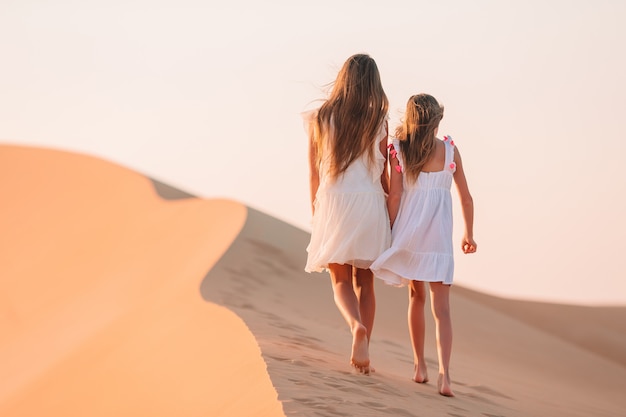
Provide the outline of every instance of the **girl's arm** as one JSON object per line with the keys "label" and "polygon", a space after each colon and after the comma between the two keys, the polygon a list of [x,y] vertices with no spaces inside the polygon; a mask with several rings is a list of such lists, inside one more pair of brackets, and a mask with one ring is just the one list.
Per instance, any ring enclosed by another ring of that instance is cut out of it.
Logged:
{"label": "girl's arm", "polygon": [[309,144],[308,148],[309,164],[309,174],[310,198],[312,214],[314,214],[315,208],[315,202],[316,196],[319,186],[319,169],[317,161],[318,147],[315,138],[315,131],[317,124],[318,113],[319,109],[314,109],[301,113],[303,120],[304,128],[307,134]]}
{"label": "girl's arm", "polygon": [[381,154],[385,156],[384,169],[381,175],[381,182],[384,193],[387,195],[389,194],[389,179],[387,150],[388,132],[388,124],[387,120],[384,121],[385,127],[385,133],[386,131],[385,137],[381,140],[380,144],[380,150]]}
{"label": "girl's arm", "polygon": [[466,178],[463,169],[462,160],[457,146],[454,157],[454,161],[456,165],[456,170],[454,174],[454,178],[460,199],[465,226],[465,230],[462,242],[462,249],[465,254],[477,252],[477,245],[473,238],[473,231],[474,209],[473,200],[468,187]]}
{"label": "girl's arm", "polygon": [[403,175],[397,158],[393,146],[390,146],[390,153],[389,161],[390,169],[390,177],[389,192],[387,200],[387,206],[390,219],[390,224],[392,228],[398,213],[403,191]]}
{"label": "girl's arm", "polygon": [[309,173],[310,191],[310,195],[312,214],[314,214],[315,210],[315,200],[316,196],[319,186],[319,171],[317,163],[317,145],[314,139],[313,128],[310,123],[308,131],[309,141]]}

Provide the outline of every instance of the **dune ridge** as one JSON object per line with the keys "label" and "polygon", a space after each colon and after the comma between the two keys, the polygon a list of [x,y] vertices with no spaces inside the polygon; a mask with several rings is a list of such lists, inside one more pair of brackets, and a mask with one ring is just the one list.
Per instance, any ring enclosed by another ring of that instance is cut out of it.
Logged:
{"label": "dune ridge", "polygon": [[626,307],[614,306],[588,306],[509,299],[486,294],[463,287],[459,287],[457,292],[470,299],[475,300],[501,313],[517,319],[529,325],[542,330],[552,335],[577,345],[604,358],[614,361],[621,366],[626,367]]}
{"label": "dune ridge", "polygon": [[[0,416],[169,416],[174,415],[197,416],[284,415],[255,340],[241,319],[226,308],[202,300],[197,284],[234,239],[245,221],[246,207],[233,201],[190,199],[169,202],[158,196],[152,181],[142,175],[94,157],[55,150],[2,145],[0,149],[0,194],[4,196],[0,218],[0,346]],[[243,378],[251,389],[240,390]]]}

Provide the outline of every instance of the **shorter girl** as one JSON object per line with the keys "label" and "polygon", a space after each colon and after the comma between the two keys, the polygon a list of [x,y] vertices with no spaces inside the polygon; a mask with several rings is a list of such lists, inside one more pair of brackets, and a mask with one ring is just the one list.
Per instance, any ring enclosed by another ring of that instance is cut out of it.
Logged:
{"label": "shorter girl", "polygon": [[426,296],[424,282],[429,282],[432,312],[435,320],[439,366],[438,390],[441,395],[454,397],[449,374],[452,339],[452,328],[449,303],[449,291],[453,280],[452,207],[450,188],[454,178],[460,198],[465,225],[462,247],[463,253],[474,253],[477,246],[473,238],[473,201],[468,188],[460,155],[451,138],[445,135],[443,140],[437,138],[438,127],[443,115],[443,108],[431,95],[419,94],[411,97],[408,101],[403,123],[396,130],[396,135],[390,146],[390,189],[387,202],[392,230],[392,245],[370,266],[375,275],[390,284],[400,286],[409,284],[409,300],[408,315],[409,329],[414,355],[414,381],[420,383],[428,382],[427,369],[424,354],[425,323],[424,310]]}

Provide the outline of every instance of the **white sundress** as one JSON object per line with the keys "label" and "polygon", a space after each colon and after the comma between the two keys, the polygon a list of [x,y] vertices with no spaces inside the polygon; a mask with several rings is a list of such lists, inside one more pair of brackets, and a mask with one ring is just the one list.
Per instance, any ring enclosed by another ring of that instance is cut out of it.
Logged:
{"label": "white sundress", "polygon": [[[329,263],[348,264],[365,269],[384,251],[389,248],[391,237],[388,213],[386,207],[386,197],[380,181],[386,157],[380,153],[380,143],[387,135],[384,122],[374,141],[375,169],[369,167],[367,153],[352,163],[343,174],[334,180],[328,176],[329,156],[323,160],[319,169],[320,181],[314,204],[315,210],[312,220],[311,240],[307,248],[308,255],[305,272],[322,272],[328,269]],[[317,110],[302,114],[306,124],[312,122]]]}
{"label": "white sundress", "polygon": [[[451,186],[456,168],[454,161],[454,143],[448,135],[443,139],[445,147],[445,162],[443,170],[434,172],[421,172],[413,184],[408,183],[407,176],[403,178],[403,193],[397,217],[393,226],[391,247],[380,256],[371,267],[375,275],[391,285],[403,286],[412,280],[452,284],[454,268],[452,237],[453,218],[452,214]],[[401,154],[399,140],[394,138],[393,143],[401,169],[404,172],[403,158]]]}

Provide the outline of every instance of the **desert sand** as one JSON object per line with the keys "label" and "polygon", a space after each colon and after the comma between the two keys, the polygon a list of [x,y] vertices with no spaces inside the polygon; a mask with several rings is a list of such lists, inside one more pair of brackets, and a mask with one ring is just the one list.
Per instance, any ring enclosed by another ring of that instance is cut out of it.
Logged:
{"label": "desert sand", "polygon": [[[411,381],[412,357],[406,325],[407,291],[377,282],[377,313],[370,354],[376,372],[365,377],[349,367],[350,333],[334,305],[328,275],[303,272],[309,233],[235,201],[200,198],[97,157],[50,149],[0,144],[0,326],[0,416],[7,416],[466,416],[626,416],[626,307],[586,307],[503,299],[455,285],[452,291],[454,342],[451,369],[455,398],[438,396],[434,383],[416,384]],[[432,382],[437,369],[433,324],[429,317],[426,352]]]}

